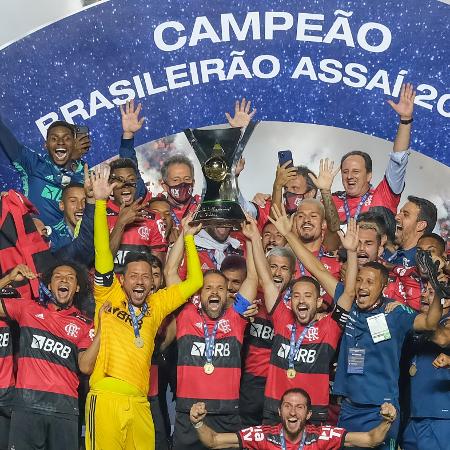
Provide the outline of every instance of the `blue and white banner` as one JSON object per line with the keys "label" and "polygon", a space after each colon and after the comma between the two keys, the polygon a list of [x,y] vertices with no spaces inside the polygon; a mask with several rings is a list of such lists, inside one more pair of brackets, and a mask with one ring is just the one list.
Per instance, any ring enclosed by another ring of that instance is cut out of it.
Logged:
{"label": "blue and white banner", "polygon": [[[450,7],[447,2],[435,0],[399,0],[395,2],[352,1],[225,0],[111,0],[98,4],[37,31],[0,51],[1,72],[0,114],[21,141],[34,148],[41,149],[47,126],[57,118],[88,126],[92,131],[93,149],[87,158],[91,164],[109,158],[117,152],[120,123],[117,107],[132,97],[144,103],[147,118],[146,129],[137,136],[137,144],[178,132],[187,127],[197,127],[224,122],[224,110],[230,110],[235,98],[243,96],[252,100],[258,109],[258,119],[331,125],[392,140],[398,123],[395,113],[386,106],[386,99],[398,96],[402,82],[412,82],[417,90],[412,148],[450,166],[449,136],[450,132]],[[17,177],[3,163],[0,172],[2,182],[12,181]]]}

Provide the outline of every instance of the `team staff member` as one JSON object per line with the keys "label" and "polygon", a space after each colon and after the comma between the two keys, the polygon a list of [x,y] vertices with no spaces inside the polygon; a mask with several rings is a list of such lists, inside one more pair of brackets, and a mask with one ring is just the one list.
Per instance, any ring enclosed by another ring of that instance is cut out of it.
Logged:
{"label": "team staff member", "polygon": [[[450,371],[445,368],[436,370],[435,362],[440,356],[442,352],[450,358],[450,349],[443,349],[434,343],[432,335],[423,333],[419,334],[415,333],[407,341],[407,350],[411,356],[409,361],[410,391],[410,418],[403,435],[401,448],[405,450],[438,449],[448,447],[450,440]],[[433,302],[441,301],[436,295],[429,281],[425,287],[422,298],[422,312],[427,312]],[[443,314],[438,327],[450,329],[450,299],[444,299],[443,304]]]}
{"label": "team staff member", "polygon": [[119,158],[110,163],[111,172],[111,181],[114,182],[113,197],[107,204],[107,215],[108,225],[111,232],[110,247],[115,259],[115,272],[122,271],[126,255],[130,252],[150,253],[156,255],[163,263],[167,249],[167,242],[165,238],[165,229],[163,221],[158,214],[145,211],[138,200],[134,200],[136,192],[137,168],[131,160]]}
{"label": "team staff member", "polygon": [[390,427],[396,416],[396,411],[392,404],[386,403],[382,405],[379,412],[382,419],[380,423],[368,432],[348,432],[344,429],[330,426],[322,426],[318,427],[307,424],[312,414],[311,407],[311,400],[307,392],[302,389],[296,388],[285,391],[279,403],[278,412],[281,423],[275,426],[260,426],[247,428],[235,433],[218,433],[204,423],[207,414],[207,410],[204,403],[197,403],[192,406],[190,416],[192,425],[197,431],[200,439],[207,448],[219,449],[228,448],[240,448],[250,450],[310,450],[336,450],[345,447],[374,447],[383,441]]}
{"label": "team staff member", "polygon": [[[433,302],[427,314],[422,313],[418,315],[411,309],[402,305],[387,314],[386,307],[391,301],[383,296],[383,290],[388,280],[388,270],[378,262],[369,262],[359,269],[356,284],[356,301],[351,310],[341,344],[336,375],[332,393],[344,397],[341,408],[338,425],[350,430],[369,430],[377,419],[379,406],[386,401],[393,403],[398,409],[399,401],[399,392],[398,385],[401,350],[406,336],[411,330],[418,331],[436,330],[443,310],[440,302]],[[386,450],[396,446],[399,425],[397,421],[390,430],[386,443],[376,448]]]}
{"label": "team staff member", "polygon": [[342,183],[345,190],[333,194],[333,199],[337,208],[341,223],[347,223],[351,217],[358,218],[359,214],[374,206],[384,206],[390,209],[395,215],[399,203],[401,194],[404,188],[404,182],[408,160],[411,129],[411,125],[413,121],[413,109],[415,93],[411,84],[402,85],[399,101],[396,105],[392,100],[387,101],[399,116],[400,122],[393,148],[383,180],[374,189],[370,183],[372,178],[372,159],[367,153],[359,151],[352,151],[342,157],[341,164]]}
{"label": "team staff member", "polygon": [[[319,282],[306,275],[294,281],[290,309],[265,287],[265,303],[274,324],[274,339],[265,393],[264,418],[267,423],[274,423],[278,420],[276,403],[282,392],[290,388],[304,388],[312,385],[313,416],[312,420],[318,423],[326,423],[329,400],[329,372],[346,320],[346,315],[352,305],[354,295],[357,266],[356,255],[358,236],[356,223],[351,220],[346,236],[342,238],[342,243],[347,250],[349,257],[345,288],[332,313],[325,315],[318,313],[321,305]],[[293,217],[288,218],[283,207],[283,215],[275,205],[272,212],[275,219],[271,219],[279,231],[283,234],[294,252],[299,240],[292,231]],[[254,252],[258,261],[261,250],[256,231],[252,242],[255,247]],[[257,265],[259,278],[265,280],[268,270]]]}
{"label": "team staff member", "polygon": [[[93,339],[93,330],[91,321],[82,315],[73,303],[86,294],[87,286],[86,273],[68,261],[67,263],[55,263],[41,279],[39,303],[30,299],[2,298],[0,308],[0,317],[16,321],[20,328],[20,345],[14,403],[10,426],[9,448],[19,450],[28,450],[32,448],[45,448],[49,450],[70,449],[79,449],[78,424],[78,371],[87,374],[91,369],[91,365],[99,348],[99,337]],[[9,274],[10,281],[18,281],[25,278],[32,279],[36,277],[27,266],[19,266]]]}
{"label": "team staff member", "polygon": [[96,273],[94,287],[94,293],[96,304],[96,322],[100,305],[107,299],[111,304],[111,314],[107,314],[102,324],[100,348],[90,380],[91,389],[86,400],[86,449],[108,449],[155,448],[154,430],[148,400],[150,362],[154,347],[155,335],[164,318],[181,305],[202,286],[203,279],[192,236],[184,236],[188,268],[188,278],[184,282],[151,294],[152,282],[152,267],[145,255],[132,253],[126,258],[124,274],[116,276],[113,271],[114,267],[112,254],[109,248],[109,237],[106,213],[106,200],[115,186],[108,183],[110,167],[104,166],[92,175],[96,202],[94,227],[95,261]]}

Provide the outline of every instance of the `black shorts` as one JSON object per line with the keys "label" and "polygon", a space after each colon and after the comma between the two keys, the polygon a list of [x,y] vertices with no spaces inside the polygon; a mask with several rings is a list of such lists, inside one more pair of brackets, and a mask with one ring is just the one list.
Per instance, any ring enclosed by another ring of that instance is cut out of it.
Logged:
{"label": "black shorts", "polygon": [[0,450],[7,450],[8,444],[10,425],[11,411],[11,407],[7,406],[0,405]]}
{"label": "black shorts", "polygon": [[11,417],[9,444],[9,449],[20,450],[28,450],[32,449],[41,450],[79,450],[78,416],[46,415],[27,410],[14,410]]}
{"label": "black shorts", "polygon": [[241,378],[239,408],[243,428],[247,427],[261,425],[263,419],[264,395],[266,381],[266,377],[258,377],[248,373],[244,372]]}
{"label": "black shorts", "polygon": [[[189,413],[184,413],[176,411],[176,417],[173,444],[173,450],[207,450],[207,447],[203,446],[199,440],[198,435],[196,430],[190,422]],[[205,423],[216,432],[228,433],[237,432],[242,428],[240,418],[238,414],[222,415],[216,415],[212,414],[206,416]]]}
{"label": "black shorts", "polygon": [[148,397],[151,412],[154,425],[155,435],[155,449],[160,450],[168,450],[168,443],[165,424],[163,416],[161,412],[160,404],[158,395],[153,397]]}

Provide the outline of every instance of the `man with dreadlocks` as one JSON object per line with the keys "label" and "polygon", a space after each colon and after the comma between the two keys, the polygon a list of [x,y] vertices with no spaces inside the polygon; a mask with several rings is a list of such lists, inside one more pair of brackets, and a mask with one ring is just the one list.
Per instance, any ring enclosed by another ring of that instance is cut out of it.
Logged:
{"label": "man with dreadlocks", "polygon": [[[78,370],[86,374],[91,372],[98,351],[100,339],[98,332],[95,338],[91,321],[82,315],[75,305],[87,292],[87,275],[85,270],[69,262],[55,262],[39,280],[39,300],[35,301],[28,298],[0,298],[0,320],[4,318],[17,322],[20,328],[20,348],[18,358],[18,366],[9,435],[9,447],[18,450],[25,450],[36,448],[75,450],[79,448],[78,427]],[[12,282],[35,279],[36,275],[26,265],[19,265],[0,281],[0,289]]]}

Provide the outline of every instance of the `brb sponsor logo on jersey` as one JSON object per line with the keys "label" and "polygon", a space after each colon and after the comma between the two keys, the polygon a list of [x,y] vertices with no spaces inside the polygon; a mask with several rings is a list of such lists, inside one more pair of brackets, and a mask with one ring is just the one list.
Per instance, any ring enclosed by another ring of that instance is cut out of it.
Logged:
{"label": "brb sponsor logo on jersey", "polygon": [[0,333],[0,346],[1,348],[8,347],[10,338],[10,336],[9,332],[4,332],[6,333]]}
{"label": "brb sponsor logo on jersey", "polygon": [[60,356],[61,358],[66,359],[68,358],[71,352],[71,348],[70,347],[59,342],[53,339],[38,335],[33,334],[33,340],[32,338],[31,348],[37,349]]}
{"label": "brb sponsor logo on jersey", "polygon": [[273,339],[274,333],[273,327],[259,323],[252,323],[251,322],[249,331],[251,336],[261,339],[265,340],[269,340],[271,341]]}
{"label": "brb sponsor logo on jersey", "polygon": [[[301,362],[311,364],[315,362],[317,353],[315,349],[300,348],[296,353],[294,357],[294,361]],[[306,334],[305,338],[310,342],[319,340],[318,327],[311,327]],[[290,345],[282,343],[281,344],[277,354],[279,358],[287,359],[289,355],[290,351]],[[292,325],[290,324],[286,327],[291,331]]]}

